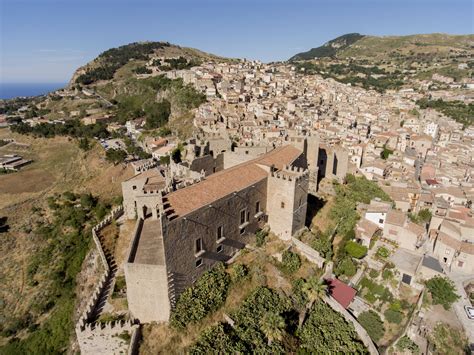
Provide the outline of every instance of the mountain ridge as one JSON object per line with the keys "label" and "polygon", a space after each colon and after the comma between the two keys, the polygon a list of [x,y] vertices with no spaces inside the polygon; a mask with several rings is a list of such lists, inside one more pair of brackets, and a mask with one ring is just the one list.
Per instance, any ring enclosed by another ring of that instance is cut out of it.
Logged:
{"label": "mountain ridge", "polygon": [[437,55],[446,55],[449,51],[472,50],[474,47],[474,34],[459,35],[455,35],[440,33],[422,34],[418,34],[399,36],[382,36],[362,35],[358,33],[350,33],[338,37],[329,41],[318,47],[313,48],[307,51],[296,54],[289,59],[289,61],[308,60],[329,57],[345,58],[352,57],[385,57],[397,54],[405,55],[409,54],[426,53],[434,53]]}

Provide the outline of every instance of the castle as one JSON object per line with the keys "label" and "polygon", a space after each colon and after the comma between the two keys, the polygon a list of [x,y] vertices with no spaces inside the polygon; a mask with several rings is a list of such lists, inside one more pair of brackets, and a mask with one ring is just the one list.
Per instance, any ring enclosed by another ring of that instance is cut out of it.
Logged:
{"label": "castle", "polygon": [[[167,169],[154,169],[143,172],[122,183],[124,213],[127,218],[138,218],[125,266],[128,304],[132,316],[141,322],[168,321],[172,309],[178,296],[217,262],[228,260],[254,238],[254,233],[265,225],[269,226],[272,232],[285,241],[305,226],[308,193],[317,190],[319,140],[315,137],[303,137],[290,141],[289,145],[282,146],[253,158],[242,159],[225,169],[226,152],[222,150],[215,158],[209,158],[209,149],[203,149],[195,142],[187,149],[204,152],[203,157],[198,154],[193,159],[201,162],[198,171],[190,169],[193,164],[173,164]],[[182,179],[170,178],[171,170]]]}

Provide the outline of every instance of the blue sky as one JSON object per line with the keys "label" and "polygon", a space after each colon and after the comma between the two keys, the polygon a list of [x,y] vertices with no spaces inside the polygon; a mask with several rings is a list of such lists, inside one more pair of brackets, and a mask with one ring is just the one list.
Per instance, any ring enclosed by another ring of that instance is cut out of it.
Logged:
{"label": "blue sky", "polygon": [[0,0],[0,82],[66,82],[77,67],[86,63],[108,48],[136,41],[149,40],[161,40],[192,47],[223,56],[252,58],[267,61],[285,60],[297,52],[317,46],[337,36],[351,32],[375,35],[387,35],[441,32],[455,34],[474,33],[473,0],[284,0],[196,0],[192,1],[128,0]]}

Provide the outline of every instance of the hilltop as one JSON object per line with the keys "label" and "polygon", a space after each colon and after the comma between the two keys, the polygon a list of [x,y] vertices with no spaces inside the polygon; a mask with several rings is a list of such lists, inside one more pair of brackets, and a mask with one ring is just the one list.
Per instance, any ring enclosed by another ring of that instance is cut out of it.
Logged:
{"label": "hilltop", "polygon": [[323,44],[323,45],[295,55],[289,59],[290,61],[307,60],[328,57],[336,57],[341,59],[353,57],[357,58],[382,59],[400,56],[407,57],[411,57],[419,55],[433,55],[443,57],[449,56],[452,53],[468,53],[474,47],[474,35],[425,34],[419,34],[404,36],[376,36],[362,35],[358,33],[351,33],[336,38]]}
{"label": "hilltop", "polygon": [[299,53],[295,55],[289,59],[290,61],[305,60],[326,57],[333,57],[342,51],[358,41],[365,37],[365,36],[358,33],[350,33],[338,37],[325,43],[321,46],[313,48],[308,51]]}

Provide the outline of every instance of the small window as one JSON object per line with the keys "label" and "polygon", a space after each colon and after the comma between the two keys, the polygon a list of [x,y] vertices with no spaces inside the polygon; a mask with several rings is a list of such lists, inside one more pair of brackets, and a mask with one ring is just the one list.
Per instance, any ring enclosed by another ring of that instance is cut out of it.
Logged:
{"label": "small window", "polygon": [[195,266],[198,267],[200,267],[202,264],[202,259],[197,259],[195,262]]}
{"label": "small window", "polygon": [[281,204],[281,208],[284,209],[285,207],[285,202],[282,201]]}
{"label": "small window", "polygon": [[243,235],[245,232],[245,228],[241,228],[240,231],[240,235]]}
{"label": "small window", "polygon": [[383,219],[379,219],[379,223],[383,223],[385,221]]}
{"label": "small window", "polygon": [[222,245],[218,245],[216,250],[218,254],[219,253],[222,252],[223,248],[223,246]]}
{"label": "small window", "polygon": [[133,190],[136,190],[137,187],[134,185],[132,187]]}
{"label": "small window", "polygon": [[217,240],[219,240],[223,238],[223,226],[219,226],[217,229]]}
{"label": "small window", "polygon": [[247,217],[246,209],[244,209],[240,211],[240,224],[244,224],[246,221],[246,215]]}
{"label": "small window", "polygon": [[198,253],[201,251],[202,251],[202,240],[203,239],[199,238],[197,240],[196,238],[195,245],[195,252]]}
{"label": "small window", "polygon": [[458,261],[458,267],[463,267],[464,263],[463,261]]}
{"label": "small window", "polygon": [[248,222],[250,219],[250,212],[247,212],[246,218],[246,222]]}
{"label": "small window", "polygon": [[260,201],[257,201],[256,203],[255,212],[258,213],[260,212]]}

